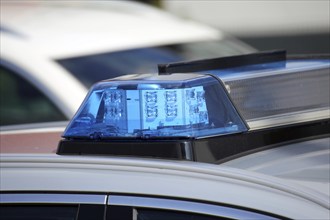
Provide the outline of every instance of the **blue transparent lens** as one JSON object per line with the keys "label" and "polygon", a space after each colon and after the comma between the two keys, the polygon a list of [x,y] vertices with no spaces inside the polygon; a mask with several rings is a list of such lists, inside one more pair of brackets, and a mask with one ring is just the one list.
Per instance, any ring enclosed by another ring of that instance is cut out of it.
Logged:
{"label": "blue transparent lens", "polygon": [[139,78],[127,81],[119,79],[111,81],[104,81],[94,86],[76,115],[70,123],[64,134],[66,138],[98,139],[117,138],[142,138],[175,137],[200,138],[210,136],[241,132],[247,130],[245,124],[231,103],[221,82],[216,78],[209,76],[194,74],[182,75],[184,74],[174,74],[170,76],[158,76]]}

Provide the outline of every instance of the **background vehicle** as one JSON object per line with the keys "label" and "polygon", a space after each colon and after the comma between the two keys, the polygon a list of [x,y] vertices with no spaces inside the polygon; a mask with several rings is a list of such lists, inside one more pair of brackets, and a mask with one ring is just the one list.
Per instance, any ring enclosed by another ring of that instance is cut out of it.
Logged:
{"label": "background vehicle", "polygon": [[252,45],[259,50],[268,50],[276,48],[281,48],[285,49],[292,54],[311,54],[330,53],[330,10],[330,2],[321,0],[309,1],[210,1],[168,1],[160,1],[160,5],[166,10],[180,17],[205,23],[222,30],[235,36]]}
{"label": "background vehicle", "polygon": [[[212,28],[192,22],[181,20],[154,8],[136,3],[125,1],[109,1],[105,2],[85,1],[76,2],[34,1],[21,2],[1,1],[1,113],[1,125],[66,120],[72,116],[86,94],[88,88],[95,82],[125,74],[132,74],[146,72],[154,72],[157,68],[156,64],[192,59],[247,53],[255,50],[251,47]],[[12,94],[10,100],[7,94]]]}

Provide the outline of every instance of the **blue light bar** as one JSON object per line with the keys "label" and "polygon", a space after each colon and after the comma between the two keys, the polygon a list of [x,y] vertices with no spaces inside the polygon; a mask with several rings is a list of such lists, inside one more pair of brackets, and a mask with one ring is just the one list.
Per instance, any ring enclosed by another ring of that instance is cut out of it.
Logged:
{"label": "blue light bar", "polygon": [[63,137],[67,139],[109,139],[140,138],[144,139],[153,138],[162,138],[166,137],[175,138],[202,138],[227,134],[243,132],[248,130],[246,124],[241,118],[229,99],[228,94],[221,81],[217,78],[212,76],[197,74],[173,74],[168,76],[142,75],[125,76],[101,82],[93,86],[82,105],[68,126],[64,133]]}
{"label": "blue light bar", "polygon": [[255,130],[308,122],[319,120],[329,119],[330,111],[329,91],[330,85],[330,58],[329,54],[319,55],[303,55],[286,57],[286,51],[265,51],[251,54],[227,57],[199,60],[158,65],[159,73],[163,75],[174,73],[195,73],[211,75],[221,79],[230,94],[231,100],[249,126],[250,130]]}

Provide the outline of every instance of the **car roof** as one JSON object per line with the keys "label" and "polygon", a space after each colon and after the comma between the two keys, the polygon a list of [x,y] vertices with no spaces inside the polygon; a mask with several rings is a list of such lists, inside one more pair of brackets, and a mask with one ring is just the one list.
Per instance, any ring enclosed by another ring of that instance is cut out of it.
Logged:
{"label": "car roof", "polygon": [[[229,167],[246,171],[278,178],[280,182],[294,185],[294,187],[311,189],[319,194],[329,198],[329,189],[330,183],[329,172],[330,138],[326,137],[296,143],[283,145],[283,146],[253,153],[233,159],[219,165],[206,165],[202,163],[187,163],[174,160],[168,163],[176,165],[187,164],[192,167],[207,167],[212,169],[219,169],[216,167]],[[78,157],[59,156],[55,155],[59,141],[64,130],[64,125],[68,122],[57,122],[55,123],[44,123],[33,125],[14,126],[0,133],[1,141],[0,153],[3,155],[9,154],[13,158],[18,155],[17,159],[24,158],[26,159],[31,158],[31,160],[43,158],[46,160],[62,160],[57,157],[72,159],[74,163]],[[129,157],[118,157],[129,163],[134,163],[134,161],[148,161],[155,162],[157,167],[157,161],[161,163],[166,160],[158,160],[148,158],[140,159]],[[112,160],[116,157],[94,157],[87,157],[92,158],[99,163],[108,163],[106,159]],[[89,160],[84,160],[88,164]],[[52,154],[53,156],[47,155]]]}
{"label": "car roof", "polygon": [[280,178],[286,181],[312,188],[330,197],[330,138],[328,137],[327,137],[289,144],[274,148],[254,153],[231,160],[222,165],[251,171],[268,175]]}
{"label": "car roof", "polygon": [[56,59],[113,51],[167,44],[206,40],[217,40],[222,38],[222,34],[218,31],[209,27],[177,18],[159,10],[146,5],[133,2],[121,1],[115,1],[99,2],[91,1],[63,3],[34,1],[24,2],[1,2],[1,23],[2,31],[30,44],[37,50],[49,57]]}
{"label": "car roof", "polygon": [[[1,187],[2,191],[29,192],[76,192],[85,193],[90,192],[99,193],[104,192],[138,194],[171,197],[229,204],[274,213],[285,216],[300,218],[316,215],[321,218],[327,215],[326,209],[329,205],[326,197],[312,190],[284,183],[272,177],[238,169],[184,161],[146,160],[142,159],[102,157],[43,155],[12,155],[8,154],[1,157]],[[297,206],[306,211],[296,211]],[[19,177],[25,181],[14,181]],[[313,213],[307,212],[313,209]]]}

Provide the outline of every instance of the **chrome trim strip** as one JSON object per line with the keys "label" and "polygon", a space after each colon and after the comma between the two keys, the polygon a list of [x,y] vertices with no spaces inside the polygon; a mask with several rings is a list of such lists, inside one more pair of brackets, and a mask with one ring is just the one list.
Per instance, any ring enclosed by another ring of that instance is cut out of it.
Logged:
{"label": "chrome trim strip", "polygon": [[249,69],[225,74],[218,71],[214,74],[220,77],[223,81],[230,89],[230,93],[233,103],[240,112],[250,127],[250,130],[255,130],[296,123],[300,123],[318,120],[328,119],[330,111],[329,100],[329,91],[330,67],[329,58],[322,60],[316,59],[310,63],[305,62],[309,60],[294,61],[291,65],[289,60],[286,68],[273,68],[261,70],[255,69]]}
{"label": "chrome trim strip", "polygon": [[20,203],[25,204],[39,203],[56,204],[64,204],[62,203],[69,204],[106,204],[107,199],[106,195],[83,194],[49,194],[47,193],[43,194],[39,194],[35,193],[35,194],[28,193],[24,194],[14,193],[1,193],[0,196],[0,204],[16,204]]}
{"label": "chrome trim strip", "polygon": [[[321,63],[321,64],[317,61],[320,60],[326,60],[329,58],[321,59],[323,58],[313,60],[319,63],[317,63],[311,66],[296,67],[292,67],[289,69],[280,69],[282,70],[274,69],[254,70],[252,70],[244,72],[239,72],[235,74],[230,74],[223,76],[221,76],[222,80],[226,83],[227,82],[239,80],[255,79],[253,78],[272,76],[282,74],[290,74],[300,72],[314,71],[317,67],[317,69],[326,70],[330,68],[330,64],[328,63]],[[301,58],[303,59],[300,60],[307,61],[309,60],[307,59]],[[291,61],[293,60],[288,60]],[[250,73],[252,72],[253,74]]]}
{"label": "chrome trim strip", "polygon": [[257,119],[247,120],[247,124],[249,125],[250,129],[251,130],[255,130],[272,127],[285,125],[287,124],[300,123],[319,120],[328,119],[330,115],[330,109],[326,108],[328,109],[320,109],[313,111],[299,112],[295,112],[290,114],[276,115],[272,117],[261,118]]}
{"label": "chrome trim strip", "polygon": [[186,143],[184,147],[185,155],[186,158],[184,159],[192,161],[193,159],[192,147],[187,144]]}
{"label": "chrome trim strip", "polygon": [[243,210],[227,207],[209,204],[179,200],[158,198],[144,197],[130,196],[110,195],[108,199],[108,205],[128,206],[144,208],[154,208],[167,210],[188,212],[223,217],[239,219],[278,219],[273,217],[249,211]]}

